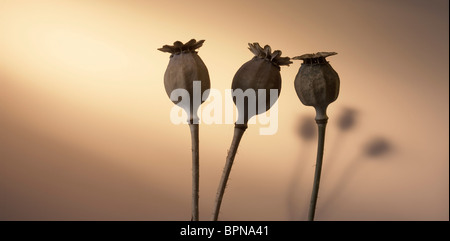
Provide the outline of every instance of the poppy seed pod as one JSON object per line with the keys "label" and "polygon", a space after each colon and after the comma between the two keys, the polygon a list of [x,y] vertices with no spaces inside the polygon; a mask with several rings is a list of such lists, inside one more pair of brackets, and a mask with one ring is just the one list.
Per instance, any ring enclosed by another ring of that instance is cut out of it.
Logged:
{"label": "poppy seed pod", "polygon": [[[270,46],[266,45],[263,49],[258,43],[249,44],[249,49],[256,56],[241,66],[236,73],[233,79],[232,85],[234,101],[238,110],[238,119],[235,125],[233,139],[227,156],[225,165],[219,185],[216,197],[212,221],[217,221],[226,186],[237,151],[240,142],[247,127],[248,120],[256,114],[260,114],[265,112],[271,108],[278,98],[281,87],[280,65],[288,65],[292,63],[289,57],[281,57],[281,51],[277,50],[272,53]],[[275,91],[275,97],[273,94]]]}
{"label": "poppy seed pod", "polygon": [[[271,51],[271,47],[267,45],[263,48],[257,43],[249,44],[249,50],[255,55],[252,59],[241,66],[236,73],[233,79],[232,85],[233,93],[236,94],[236,90],[241,89],[245,94],[248,89],[253,91],[255,98],[249,98],[252,96],[247,96],[246,103],[238,103],[237,98],[233,98],[238,109],[239,117],[237,124],[247,124],[248,121],[252,116],[266,112],[277,100],[281,90],[281,84],[280,65],[288,65],[292,63],[289,57],[281,57],[282,52],[279,50]],[[258,101],[265,96],[265,108],[260,108]],[[277,94],[276,98],[270,98],[270,90],[277,90]],[[265,90],[265,92],[258,91],[260,90]]]}
{"label": "poppy seed pod", "polygon": [[204,92],[210,89],[210,80],[208,71],[206,66],[195,50],[203,45],[204,40],[198,41],[192,39],[184,44],[179,41],[174,42],[173,46],[165,45],[157,50],[171,53],[169,63],[164,75],[164,81],[165,89],[172,102],[184,109],[189,116],[188,120],[191,133],[192,151],[192,212],[191,221],[199,221],[199,124],[196,112],[203,101],[201,100],[207,98],[208,91],[203,97]]}
{"label": "poppy seed pod", "polygon": [[300,101],[307,106],[313,106],[316,111],[316,115],[315,119],[318,126],[318,142],[317,155],[314,179],[308,216],[309,222],[314,220],[319,190],[323,158],[325,138],[325,131],[328,118],[326,112],[327,106],[338,98],[340,81],[338,75],[336,72],[326,60],[325,58],[337,54],[334,52],[319,52],[314,54],[307,54],[292,58],[303,60],[303,62],[299,70],[295,79],[295,88]]}
{"label": "poppy seed pod", "polygon": [[[173,102],[183,108],[190,116],[190,120],[195,119],[197,110],[202,102],[203,93],[210,88],[210,80],[207,67],[197,53],[196,49],[200,48],[203,44],[204,40],[197,41],[192,39],[184,44],[179,41],[174,42],[173,46],[165,45],[161,48],[157,49],[163,52],[171,53],[169,63],[164,75],[164,84],[166,92]],[[181,96],[189,99],[189,105],[177,98],[173,99],[172,95],[173,91],[179,89],[186,90],[185,95],[189,94],[189,96]],[[194,85],[194,81],[201,81],[200,86],[200,93],[194,93],[195,86]],[[194,101],[194,98],[197,98],[200,97],[197,101]],[[201,96],[195,96],[195,94],[199,95]]]}
{"label": "poppy seed pod", "polygon": [[329,104],[333,102],[337,99],[339,92],[340,81],[337,73],[328,62],[325,58],[337,54],[334,52],[320,52],[313,54],[306,54],[292,58],[298,60],[304,60],[295,78],[295,86],[296,92],[301,102],[307,106],[313,106],[316,110],[316,121],[326,121],[328,118],[326,114],[326,110]]}

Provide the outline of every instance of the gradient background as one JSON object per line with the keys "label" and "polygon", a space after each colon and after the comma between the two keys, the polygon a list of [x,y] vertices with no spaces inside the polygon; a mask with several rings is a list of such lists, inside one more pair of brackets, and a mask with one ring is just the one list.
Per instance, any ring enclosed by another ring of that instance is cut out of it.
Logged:
{"label": "gradient background", "polygon": [[[164,90],[163,77],[169,58],[169,54],[156,51],[162,45],[194,38],[207,40],[199,53],[209,69],[213,88],[223,90],[230,88],[232,78],[238,68],[253,56],[246,46],[250,41],[269,45],[290,57],[318,51],[335,51],[339,54],[328,59],[341,78],[340,98],[330,106],[322,180],[316,220],[449,220],[449,16],[447,0],[421,0],[371,1],[367,0],[285,1],[147,1],[141,0],[51,1],[0,0],[0,220],[190,220],[191,168],[190,135],[188,126],[171,124],[169,115],[172,105]],[[316,151],[314,109],[302,106],[292,85],[301,62],[296,61],[289,67],[282,67],[283,86],[279,102],[279,129],[275,136],[260,136],[258,124],[249,127],[241,143],[221,211],[221,220],[305,220],[311,191]],[[209,221],[217,187],[233,132],[233,124],[200,126],[201,189],[200,194],[200,219]]]}

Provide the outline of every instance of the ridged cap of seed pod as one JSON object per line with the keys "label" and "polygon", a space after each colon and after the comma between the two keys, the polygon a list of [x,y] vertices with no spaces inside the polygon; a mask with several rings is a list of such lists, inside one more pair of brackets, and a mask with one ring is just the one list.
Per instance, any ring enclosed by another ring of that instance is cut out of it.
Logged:
{"label": "ridged cap of seed pod", "polygon": [[192,53],[197,51],[195,50],[199,48],[204,44],[205,40],[196,41],[195,39],[191,39],[191,40],[183,44],[181,41],[176,41],[171,45],[165,45],[161,48],[158,48],[159,51],[171,53],[173,55],[177,55],[183,53]]}
{"label": "ridged cap of seed pod", "polygon": [[282,57],[282,51],[278,50],[276,50],[272,52],[271,48],[269,45],[265,45],[263,49],[258,42],[254,42],[256,43],[249,43],[249,49],[255,56],[255,58],[265,59],[265,60],[269,61],[276,66],[280,66],[285,65],[289,66],[292,62],[289,57]]}

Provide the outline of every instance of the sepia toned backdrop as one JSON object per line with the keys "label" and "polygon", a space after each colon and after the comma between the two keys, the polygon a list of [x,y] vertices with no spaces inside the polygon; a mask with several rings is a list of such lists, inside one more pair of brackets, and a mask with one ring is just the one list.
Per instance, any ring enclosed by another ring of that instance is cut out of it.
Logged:
{"label": "sepia toned backdrop", "polygon": [[[173,125],[170,120],[171,103],[164,90],[163,77],[169,58],[168,54],[157,51],[162,45],[193,38],[207,40],[198,52],[209,69],[212,87],[221,91],[231,88],[231,81],[238,68],[253,56],[246,46],[251,42],[270,45],[290,57],[320,51],[334,51],[339,54],[328,59],[341,78],[341,95],[330,107],[321,185],[316,215],[316,220],[449,220],[449,13],[447,0],[423,0],[370,1],[366,0],[320,1],[153,1],[135,0],[55,1],[0,0],[0,220],[190,220],[191,148],[189,128],[185,125]],[[221,209],[220,220],[306,220],[313,177],[316,148],[314,109],[302,106],[292,85],[301,62],[297,61],[281,70],[283,85],[278,104],[278,133],[268,136],[259,135],[259,124],[250,125],[241,142]],[[200,125],[200,220],[210,220],[216,190],[231,140],[234,126],[230,124]]]}

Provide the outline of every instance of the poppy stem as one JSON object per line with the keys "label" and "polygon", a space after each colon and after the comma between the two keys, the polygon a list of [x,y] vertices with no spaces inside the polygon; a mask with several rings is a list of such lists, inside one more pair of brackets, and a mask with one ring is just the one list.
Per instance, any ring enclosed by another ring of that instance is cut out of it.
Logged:
{"label": "poppy stem", "polygon": [[189,124],[190,129],[191,133],[192,151],[192,214],[191,221],[199,221],[199,124]]}
{"label": "poppy stem", "polygon": [[325,132],[327,121],[327,119],[323,120],[316,120],[318,127],[318,145],[315,172],[313,187],[311,197],[309,212],[308,217],[308,221],[314,221],[315,214],[318,195],[321,175],[322,166],[324,149]]}
{"label": "poppy stem", "polygon": [[219,185],[216,197],[213,216],[213,221],[217,221],[219,216],[220,208],[225,190],[226,186],[231,170],[238,147],[241,139],[247,127],[247,124],[236,124],[235,126],[233,139],[226,159],[226,163],[222,175]]}

